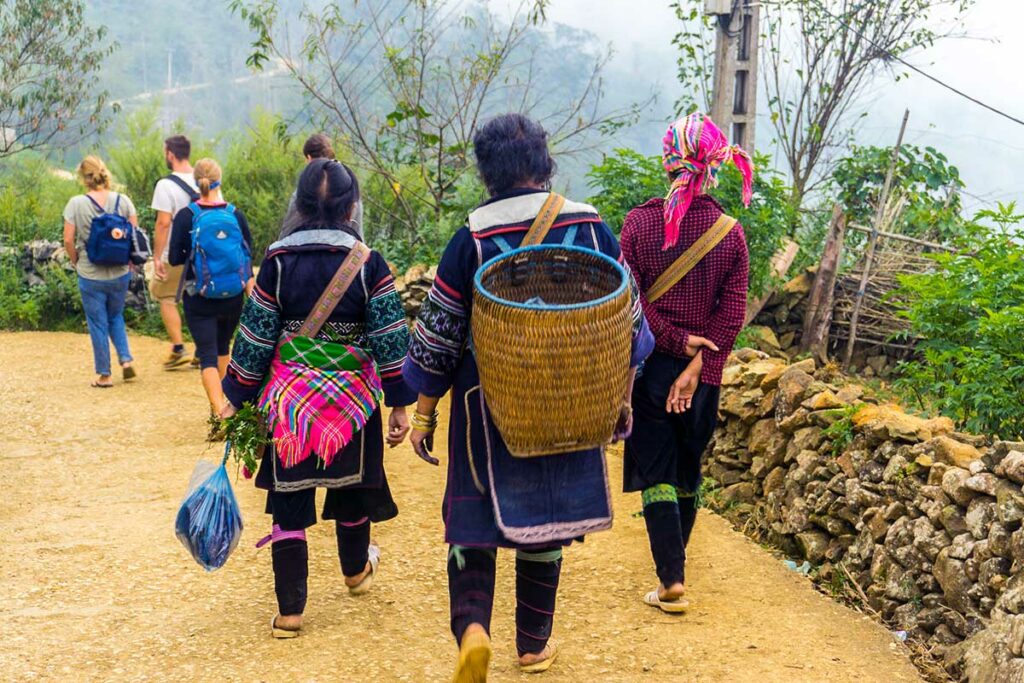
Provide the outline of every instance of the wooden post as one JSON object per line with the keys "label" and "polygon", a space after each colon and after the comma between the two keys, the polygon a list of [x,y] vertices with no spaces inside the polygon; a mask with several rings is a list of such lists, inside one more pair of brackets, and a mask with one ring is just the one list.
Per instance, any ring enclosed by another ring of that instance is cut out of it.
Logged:
{"label": "wooden post", "polygon": [[808,301],[801,338],[800,352],[811,351],[816,358],[823,362],[827,359],[827,344],[833,311],[834,290],[841,261],[847,220],[840,204],[834,204],[831,222],[815,279]]}
{"label": "wooden post", "polygon": [[871,234],[868,240],[864,267],[856,294],[850,324],[850,330],[843,365],[843,370],[848,370],[856,341],[857,326],[863,298],[869,278],[882,220],[887,202],[895,169],[899,156],[909,116],[909,108],[904,114],[896,145],[893,149],[890,164],[879,199]]}
{"label": "wooden post", "polygon": [[716,42],[711,117],[732,142],[753,153],[755,141],[758,71],[758,54],[760,31],[760,3],[753,0],[705,0],[705,13],[716,19]]}

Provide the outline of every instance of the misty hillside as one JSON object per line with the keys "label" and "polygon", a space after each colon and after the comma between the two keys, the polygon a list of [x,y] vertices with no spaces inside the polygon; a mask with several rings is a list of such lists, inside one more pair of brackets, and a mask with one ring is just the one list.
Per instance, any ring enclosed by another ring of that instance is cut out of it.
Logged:
{"label": "misty hillside", "polygon": [[[301,101],[287,79],[253,75],[245,65],[251,40],[248,30],[224,3],[186,4],[160,2],[156,0],[88,0],[89,20],[107,27],[110,36],[120,46],[102,70],[101,85],[128,111],[158,95],[167,120],[181,119],[211,135],[246,121],[250,112],[258,106],[290,115],[301,107]],[[198,13],[182,12],[185,7],[202,8]]]}
{"label": "misty hillside", "polygon": [[[127,113],[159,97],[164,122],[183,121],[190,130],[212,137],[223,131],[248,123],[254,110],[261,107],[281,116],[295,129],[317,125],[308,118],[301,91],[280,65],[269,63],[261,74],[246,67],[252,37],[242,20],[229,9],[228,3],[216,2],[203,6],[201,13],[183,13],[180,5],[152,0],[88,0],[89,20],[107,27],[110,37],[120,45],[101,73],[101,84]],[[582,86],[594,62],[608,49],[595,35],[581,29],[553,23],[531,37],[531,50],[545,57],[536,61],[549,67],[543,72],[545,90],[571,92]],[[615,147],[652,148],[665,116],[654,116],[650,94],[651,87],[633,73],[607,67],[602,71],[602,111],[620,111],[640,102],[646,104],[637,123],[592,143],[583,156],[590,160]],[[294,28],[300,25],[301,2],[283,2],[282,14]],[[562,173],[575,175],[584,161],[575,158],[562,160]],[[653,128],[643,126],[654,118],[659,123]],[[515,109],[518,103],[510,101],[507,107]]]}

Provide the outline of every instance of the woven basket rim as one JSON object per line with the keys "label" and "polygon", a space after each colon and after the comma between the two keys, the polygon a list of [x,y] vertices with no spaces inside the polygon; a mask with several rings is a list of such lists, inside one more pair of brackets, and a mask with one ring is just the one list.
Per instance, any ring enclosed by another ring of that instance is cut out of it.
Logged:
{"label": "woven basket rim", "polygon": [[[513,308],[537,311],[563,311],[576,310],[598,306],[620,297],[628,285],[628,277],[622,265],[605,253],[588,248],[573,245],[541,244],[517,248],[500,254],[486,261],[477,271],[474,277],[474,287],[480,295],[495,303]],[[525,252],[539,251],[556,250],[584,253],[590,256],[594,256],[612,266],[620,278],[620,283],[614,291],[602,297],[588,301],[570,304],[553,304],[537,305],[511,301],[498,296],[487,290],[481,281],[484,273],[499,262]]]}

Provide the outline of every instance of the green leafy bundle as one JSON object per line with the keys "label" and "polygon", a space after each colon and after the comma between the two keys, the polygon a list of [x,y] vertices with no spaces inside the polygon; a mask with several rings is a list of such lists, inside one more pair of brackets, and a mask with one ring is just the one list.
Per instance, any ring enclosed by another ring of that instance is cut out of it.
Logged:
{"label": "green leafy bundle", "polygon": [[267,432],[265,415],[250,402],[246,402],[240,407],[235,415],[225,420],[224,427],[226,439],[231,442],[232,455],[236,463],[243,467],[247,478],[253,475],[257,470],[265,448],[271,441]]}

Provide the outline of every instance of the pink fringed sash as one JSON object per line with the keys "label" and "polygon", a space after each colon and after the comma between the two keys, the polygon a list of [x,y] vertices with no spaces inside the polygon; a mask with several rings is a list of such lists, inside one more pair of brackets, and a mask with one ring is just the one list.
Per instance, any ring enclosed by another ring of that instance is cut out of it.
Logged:
{"label": "pink fringed sash", "polygon": [[[282,466],[289,469],[316,453],[325,467],[329,466],[338,452],[348,445],[381,403],[383,392],[380,377],[371,355],[359,347],[323,342],[321,344],[343,348],[346,356],[331,365],[335,369],[325,369],[282,358],[280,346],[270,367],[269,379],[260,396],[259,407],[267,416],[267,423]],[[356,369],[339,369],[343,366]]]}
{"label": "pink fringed sash", "polygon": [[315,453],[326,469],[335,457],[366,424],[383,398],[382,382],[372,357],[363,348],[317,339],[317,335],[370,256],[370,249],[360,242],[356,242],[305,320],[297,335],[287,335],[279,343],[270,368],[269,378],[259,398],[259,409],[267,415],[267,423],[281,463],[284,468],[294,467]]}

